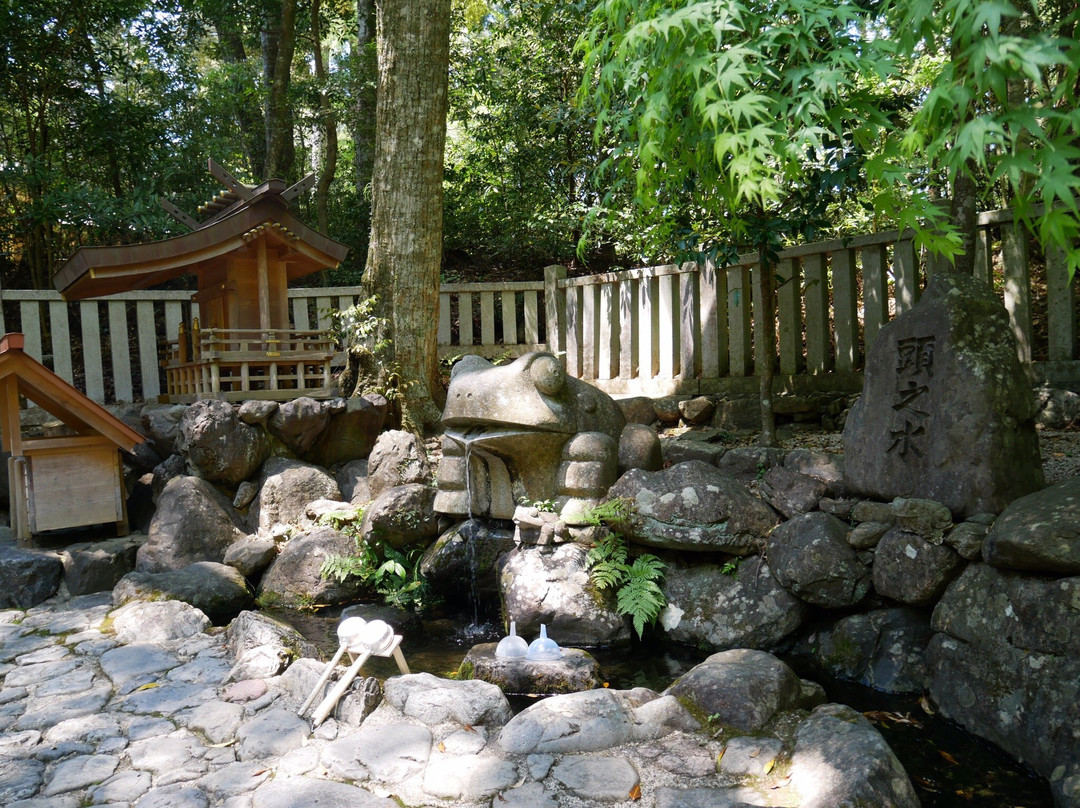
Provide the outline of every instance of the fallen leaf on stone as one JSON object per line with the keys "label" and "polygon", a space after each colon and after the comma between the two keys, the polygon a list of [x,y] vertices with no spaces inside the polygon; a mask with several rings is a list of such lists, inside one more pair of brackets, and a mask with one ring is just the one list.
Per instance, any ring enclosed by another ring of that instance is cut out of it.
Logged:
{"label": "fallen leaf on stone", "polygon": [[720,751],[717,756],[717,762],[719,763],[722,759],[724,755],[726,752],[727,747],[726,747]]}
{"label": "fallen leaf on stone", "polygon": [[236,743],[236,738],[228,741],[220,743],[208,745],[208,748],[223,748],[231,746]]}
{"label": "fallen leaf on stone", "polygon": [[501,793],[496,795],[500,801],[505,802],[507,801],[505,797],[503,797]]}
{"label": "fallen leaf on stone", "polygon": [[151,682],[138,687],[135,691],[142,691],[158,687],[160,683],[156,682]]}
{"label": "fallen leaf on stone", "polygon": [[466,723],[463,727],[464,730],[470,732],[476,732],[475,728],[471,725]]}
{"label": "fallen leaf on stone", "polygon": [[265,768],[263,768],[252,773],[251,777],[255,777],[265,773],[269,770]]}
{"label": "fallen leaf on stone", "polygon": [[758,748],[753,749],[753,751],[749,753],[748,757],[752,758],[756,758],[760,753],[761,750],[759,746]]}
{"label": "fallen leaf on stone", "polygon": [[786,787],[789,785],[791,779],[791,775],[787,775],[774,784],[769,787],[773,790]]}
{"label": "fallen leaf on stone", "polygon": [[936,713],[932,708],[926,696],[920,696],[919,703],[922,709],[929,715],[935,715]]}
{"label": "fallen leaf on stone", "polygon": [[440,742],[437,746],[437,750],[441,753],[445,753],[445,746],[443,742]]}
{"label": "fallen leaf on stone", "polygon": [[960,765],[958,761],[949,753],[943,750],[938,750],[940,756],[947,762],[953,765]]}
{"label": "fallen leaf on stone", "polygon": [[770,773],[773,768],[775,764],[775,759],[771,759],[765,764],[763,772],[766,776]]}
{"label": "fallen leaf on stone", "polygon": [[628,797],[631,800],[635,801],[640,800],[642,795],[641,788],[640,784],[635,784],[633,788],[630,791]]}

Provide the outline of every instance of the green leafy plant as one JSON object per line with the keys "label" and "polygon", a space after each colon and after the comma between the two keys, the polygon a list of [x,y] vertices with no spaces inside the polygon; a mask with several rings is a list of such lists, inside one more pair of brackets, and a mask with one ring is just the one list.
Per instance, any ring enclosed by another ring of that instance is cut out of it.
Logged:
{"label": "green leafy plant", "polygon": [[[357,552],[352,555],[329,555],[320,566],[320,576],[324,579],[336,579],[339,583],[354,577],[383,597],[385,604],[421,612],[435,604],[438,600],[429,583],[420,572],[420,562],[425,548],[417,546],[398,549],[377,538],[370,537],[366,540],[357,539]],[[326,514],[321,521],[336,518],[339,514]],[[341,532],[351,532],[347,529]]]}
{"label": "green leafy plant", "polygon": [[726,562],[721,566],[720,571],[721,574],[727,576],[732,576],[736,575],[742,558],[737,557]]}
{"label": "green leafy plant", "polygon": [[522,497],[519,502],[520,505],[534,508],[540,512],[548,512],[553,513],[557,510],[555,502],[551,499],[539,500],[534,500],[530,501],[527,497]]}
{"label": "green leafy plant", "polygon": [[376,354],[386,349],[391,343],[387,338],[371,340],[387,330],[389,325],[387,318],[374,317],[374,312],[378,302],[378,296],[372,296],[344,309],[330,308],[320,309],[319,314],[330,322],[330,326],[342,344],[352,349],[364,349]]}
{"label": "green leafy plant", "polygon": [[622,536],[614,532],[610,532],[590,548],[587,558],[591,581],[599,591],[614,590],[616,594],[616,610],[618,614],[630,616],[635,630],[639,637],[643,636],[645,626],[653,623],[667,602],[659,585],[666,565],[652,554],[643,554],[630,561],[627,543]]}
{"label": "green leafy plant", "polygon": [[636,505],[632,499],[616,497],[603,502],[586,510],[582,515],[583,520],[589,525],[598,526],[607,526],[617,530],[620,525],[624,525],[633,519],[636,514]]}

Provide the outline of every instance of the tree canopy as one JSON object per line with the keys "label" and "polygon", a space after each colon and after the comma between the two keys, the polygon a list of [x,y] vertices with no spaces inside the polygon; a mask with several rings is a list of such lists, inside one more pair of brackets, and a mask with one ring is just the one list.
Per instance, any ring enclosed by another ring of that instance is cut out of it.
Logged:
{"label": "tree canopy", "polygon": [[[1002,0],[964,0],[870,3],[853,1],[793,0],[765,3],[751,0],[606,0],[596,4],[580,44],[587,64],[581,99],[595,117],[596,143],[615,143],[600,172],[613,189],[631,185],[641,227],[651,232],[657,250],[671,244],[736,249],[777,242],[844,218],[835,205],[856,204],[897,227],[915,227],[921,244],[950,256],[963,249],[961,235],[936,200],[947,196],[960,178],[982,185],[984,196],[996,186],[1043,238],[1068,249],[1073,267],[1078,264],[1078,142],[1076,13],[1038,18]],[[594,223],[610,214],[606,203],[592,213]]]}
{"label": "tree canopy", "polygon": [[[1002,0],[781,0],[605,0],[586,2],[456,0],[452,20],[444,199],[444,271],[455,278],[535,275],[551,261],[598,269],[727,249],[884,227],[919,226],[923,243],[951,254],[963,248],[964,211],[1015,204],[1040,239],[1072,247],[1078,234],[1078,12],[1073,3],[1016,4]],[[354,247],[346,264],[324,282],[358,282],[365,262],[370,222],[375,73],[373,0],[86,0],[25,0],[0,6],[0,284],[45,287],[51,274],[78,245],[155,239],[176,231],[156,202],[163,195],[190,211],[216,191],[202,168],[211,156],[251,183],[276,172],[291,180],[314,170],[324,178],[315,193],[298,202],[300,215]]]}

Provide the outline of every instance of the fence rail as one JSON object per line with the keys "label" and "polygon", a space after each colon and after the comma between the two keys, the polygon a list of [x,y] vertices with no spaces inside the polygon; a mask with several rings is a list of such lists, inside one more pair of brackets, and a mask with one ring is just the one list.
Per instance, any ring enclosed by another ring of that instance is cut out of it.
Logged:
{"label": "fence rail", "polygon": [[[764,360],[757,348],[766,313],[755,282],[760,268],[754,255],[726,267],[688,263],[570,278],[563,267],[546,267],[543,282],[446,284],[441,287],[438,335],[441,356],[479,352],[491,358],[515,356],[530,350],[549,349],[564,356],[568,372],[617,395],[756,391],[755,370]],[[888,232],[800,246],[780,253],[776,316],[778,390],[858,390],[864,353],[883,324],[916,303],[924,276],[935,271],[934,263],[920,260],[909,237]],[[181,326],[199,315],[188,291],[145,291],[68,303],[55,292],[2,290],[0,294],[0,331],[23,331],[28,352],[99,402],[153,400],[166,390],[165,350]],[[1013,226],[1010,211],[980,213],[975,274],[999,290],[1017,338],[1019,355],[1038,375],[1054,383],[1080,385],[1080,341],[1077,334],[1078,283],[1069,277],[1062,253],[1048,251],[1045,277],[1030,277],[1027,239]],[[329,310],[346,308],[359,300],[359,288],[289,289],[291,327],[297,331],[322,330],[330,327]]]}

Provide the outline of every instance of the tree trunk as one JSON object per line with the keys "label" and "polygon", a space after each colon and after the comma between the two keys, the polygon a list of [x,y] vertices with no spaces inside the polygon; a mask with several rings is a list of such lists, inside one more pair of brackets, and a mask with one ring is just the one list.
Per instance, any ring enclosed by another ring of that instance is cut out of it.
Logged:
{"label": "tree trunk", "polygon": [[376,107],[375,87],[377,83],[375,49],[375,38],[376,20],[374,0],[357,0],[357,44],[354,61],[353,111],[350,117],[350,127],[354,145],[354,167],[357,192],[362,197],[372,178],[374,155],[374,142]]}
{"label": "tree trunk", "polygon": [[297,4],[296,0],[282,0],[281,5],[280,27],[277,32],[276,47],[271,47],[273,31],[268,32],[267,62],[273,57],[266,116],[267,176],[292,181],[295,158],[292,113],[289,97],[292,63],[295,46],[295,23]]}
{"label": "tree trunk", "polygon": [[959,233],[962,252],[956,256],[953,271],[961,274],[974,275],[975,263],[977,204],[978,190],[974,176],[976,168],[974,162],[969,160],[964,172],[958,172],[954,180],[950,208],[951,218]]}
{"label": "tree trunk", "polygon": [[[328,206],[329,188],[335,176],[338,155],[337,122],[327,92],[327,72],[321,36],[320,16],[321,0],[313,0],[311,11],[311,25],[315,74],[319,89],[319,115],[323,133],[324,147],[323,161],[316,188],[316,205],[318,229],[325,234],[329,231],[329,217]],[[324,271],[322,280],[326,280]]]}
{"label": "tree trunk", "polygon": [[442,187],[448,87],[450,0],[388,0],[377,5],[378,78],[372,221],[364,283],[368,292],[381,298],[377,313],[390,321],[392,367],[382,369],[384,383],[397,371],[405,383],[406,416],[416,428],[436,426],[442,413],[434,398],[442,398],[437,359],[437,332],[442,235]]}
{"label": "tree trunk", "polygon": [[229,79],[230,95],[244,150],[249,163],[248,168],[257,182],[266,178],[266,139],[263,118],[253,94],[247,93],[244,80],[235,71],[247,62],[247,55],[240,32],[223,22],[216,22],[215,26],[221,49],[221,59],[234,67]]}

